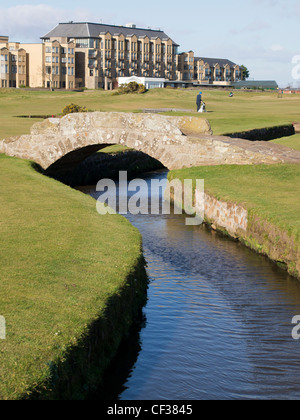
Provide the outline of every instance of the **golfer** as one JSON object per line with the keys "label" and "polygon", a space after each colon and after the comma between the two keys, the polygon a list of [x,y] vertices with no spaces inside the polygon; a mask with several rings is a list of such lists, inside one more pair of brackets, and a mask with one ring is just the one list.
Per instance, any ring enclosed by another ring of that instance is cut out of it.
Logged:
{"label": "golfer", "polygon": [[196,101],[197,107],[197,112],[199,112],[201,106],[202,100],[202,92],[199,92],[199,95],[198,93]]}

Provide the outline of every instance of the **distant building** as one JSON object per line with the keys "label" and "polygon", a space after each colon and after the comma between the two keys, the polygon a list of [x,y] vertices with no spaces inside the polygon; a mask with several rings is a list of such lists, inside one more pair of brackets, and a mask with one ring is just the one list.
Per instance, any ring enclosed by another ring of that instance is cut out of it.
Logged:
{"label": "distant building", "polygon": [[[44,44],[55,42],[62,44],[74,43],[75,53],[75,82],[77,87],[86,87],[92,89],[100,88],[111,89],[117,86],[119,77],[129,77],[133,76],[168,79],[173,80],[176,76],[176,55],[178,45],[166,34],[160,30],[137,28],[133,23],[126,26],[119,26],[90,23],[70,23],[62,23],[41,38]],[[46,53],[45,59],[49,58]]]}
{"label": "distant building", "polygon": [[177,80],[184,81],[193,81],[198,84],[203,85],[208,85],[229,86],[236,82],[241,80],[242,75],[240,66],[227,59],[200,57],[195,57],[194,52],[190,51],[177,55]]}
{"label": "distant building", "polygon": [[241,81],[234,83],[233,82],[233,87],[237,89],[258,89],[273,90],[277,90],[279,86],[278,85],[276,81],[272,81],[264,80],[265,81],[257,80],[250,81],[246,80],[248,81]]}
{"label": "distant building", "polygon": [[[29,86],[35,88],[75,89],[73,88],[104,89],[115,89],[121,84],[134,80],[145,85],[147,89],[169,86],[174,87],[207,86],[234,86],[238,88],[247,88],[252,83],[257,87],[262,86],[260,82],[241,82],[242,73],[239,65],[227,59],[195,56],[193,51],[178,53],[178,45],[161,29],[138,28],[132,23],[125,26],[121,26],[84,22],[60,23],[53,29],[41,38],[42,43],[26,44],[9,42],[9,38],[5,36],[0,36],[0,87],[12,87]],[[275,83],[267,88],[278,88]]]}
{"label": "distant building", "polygon": [[9,42],[9,37],[5,36],[0,36],[0,87],[3,88],[10,88],[8,87],[18,88],[21,86],[26,86],[27,80],[27,54],[25,49],[21,47],[21,44],[17,42]]}
{"label": "distant building", "polygon": [[163,88],[165,87],[166,79],[162,78],[139,77],[136,76],[133,76],[129,77],[121,77],[117,78],[119,86],[123,84],[128,84],[132,82],[135,82],[139,84],[143,84],[148,91],[148,89],[159,88]]}
{"label": "distant building", "polygon": [[75,46],[74,42],[59,42],[54,40],[40,44],[23,44],[28,54],[28,66],[29,70],[28,85],[32,87],[52,88],[71,89],[75,89]]}

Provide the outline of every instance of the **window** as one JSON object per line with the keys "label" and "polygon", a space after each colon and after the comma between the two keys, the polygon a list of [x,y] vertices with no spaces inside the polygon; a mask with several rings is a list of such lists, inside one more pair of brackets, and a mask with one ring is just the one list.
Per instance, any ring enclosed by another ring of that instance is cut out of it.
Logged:
{"label": "window", "polygon": [[79,48],[88,48],[89,46],[89,40],[87,39],[76,39],[76,47]]}
{"label": "window", "polygon": [[8,65],[4,64],[1,64],[1,73],[4,74],[8,74]]}
{"label": "window", "polygon": [[46,56],[45,60],[47,64],[48,63],[51,63],[51,56]]}
{"label": "window", "polygon": [[51,53],[51,48],[50,47],[46,47],[46,53]]}

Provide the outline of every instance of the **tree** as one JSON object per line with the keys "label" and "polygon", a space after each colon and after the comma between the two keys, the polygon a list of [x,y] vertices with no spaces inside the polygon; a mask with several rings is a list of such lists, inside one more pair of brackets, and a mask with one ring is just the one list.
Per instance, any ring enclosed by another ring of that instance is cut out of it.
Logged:
{"label": "tree", "polygon": [[247,67],[243,65],[242,64],[240,68],[241,70],[241,74],[242,80],[245,80],[249,78],[250,74],[250,73]]}
{"label": "tree", "polygon": [[48,82],[47,84],[50,90],[52,90],[53,86],[53,82],[54,76],[52,69],[52,67],[50,66],[46,66],[45,71],[45,76]]}

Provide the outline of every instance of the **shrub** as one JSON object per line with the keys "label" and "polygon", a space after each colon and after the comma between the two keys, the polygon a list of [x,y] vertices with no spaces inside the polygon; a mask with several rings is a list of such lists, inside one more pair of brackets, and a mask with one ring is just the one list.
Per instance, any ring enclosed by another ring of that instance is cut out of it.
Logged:
{"label": "shrub", "polygon": [[86,107],[82,107],[78,105],[72,103],[72,104],[67,105],[62,111],[62,115],[66,115],[72,113],[89,112],[89,111]]}
{"label": "shrub", "polygon": [[123,94],[136,93],[141,94],[146,92],[147,91],[144,85],[143,84],[139,84],[135,82],[131,82],[129,83],[120,85],[119,89],[112,94],[115,95],[119,95]]}

